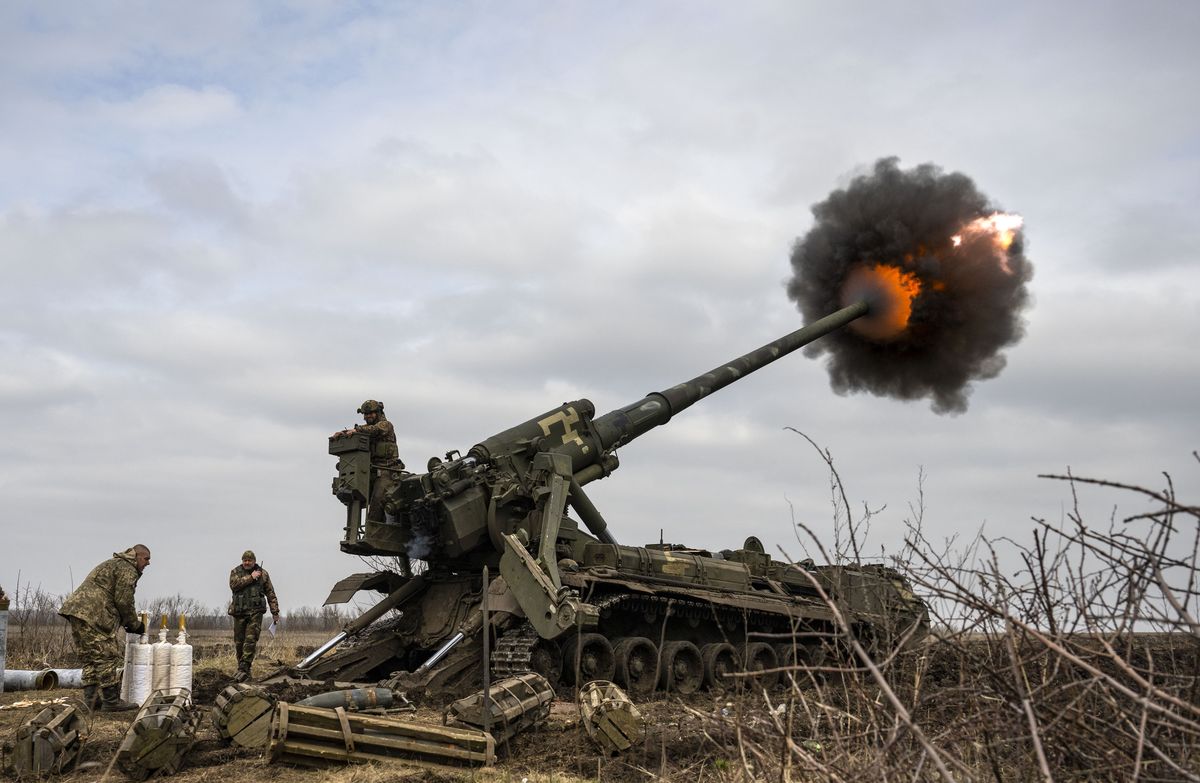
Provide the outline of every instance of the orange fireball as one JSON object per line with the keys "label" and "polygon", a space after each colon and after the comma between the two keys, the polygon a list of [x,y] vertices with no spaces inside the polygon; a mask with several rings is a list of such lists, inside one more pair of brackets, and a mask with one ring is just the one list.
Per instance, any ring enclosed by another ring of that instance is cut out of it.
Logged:
{"label": "orange fireball", "polygon": [[897,338],[906,328],[912,313],[913,301],[921,291],[921,283],[917,276],[894,265],[875,264],[868,266],[859,266],[852,270],[847,277],[843,287],[843,303],[864,299],[870,303],[871,310],[868,315],[853,322],[850,327],[863,336],[875,340],[885,341]]}

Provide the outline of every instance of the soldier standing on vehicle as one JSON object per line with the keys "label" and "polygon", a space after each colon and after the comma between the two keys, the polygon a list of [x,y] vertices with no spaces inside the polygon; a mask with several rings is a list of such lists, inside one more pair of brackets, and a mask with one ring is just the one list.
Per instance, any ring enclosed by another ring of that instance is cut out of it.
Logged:
{"label": "soldier standing on vehicle", "polygon": [[372,468],[372,486],[368,505],[367,520],[377,522],[385,522],[384,504],[388,490],[394,485],[397,472],[404,469],[404,464],[399,458],[394,426],[385,416],[383,403],[375,400],[366,400],[357,409],[363,416],[366,424],[332,434],[332,438],[347,437],[355,433],[365,433],[369,436]]}
{"label": "soldier standing on vehicle", "polygon": [[139,706],[119,699],[124,651],[117,639],[116,628],[123,627],[127,633],[142,634],[146,630],[135,611],[135,591],[137,582],[152,558],[146,546],[138,544],[97,565],[76,590],[64,602],[58,613],[69,621],[75,649],[83,664],[82,676],[85,704],[93,710],[99,697],[101,711],[133,710]]}
{"label": "soldier standing on vehicle", "polygon": [[252,663],[261,633],[263,615],[269,606],[275,625],[280,622],[280,611],[276,595],[269,575],[256,561],[255,553],[247,549],[242,556],[242,563],[231,570],[229,581],[232,597],[228,613],[233,617],[235,657],[238,662],[238,670],[234,678],[238,683],[250,679]]}

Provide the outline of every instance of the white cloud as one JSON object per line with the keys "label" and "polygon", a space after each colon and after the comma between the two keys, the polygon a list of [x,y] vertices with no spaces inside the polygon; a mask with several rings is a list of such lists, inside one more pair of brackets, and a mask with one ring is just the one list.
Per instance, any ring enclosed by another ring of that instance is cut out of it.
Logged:
{"label": "white cloud", "polygon": [[96,110],[98,118],[117,125],[127,126],[137,132],[172,132],[196,130],[235,119],[240,110],[236,96],[225,88],[214,86],[195,88],[174,84],[162,84],[150,88],[130,100],[101,102]]}

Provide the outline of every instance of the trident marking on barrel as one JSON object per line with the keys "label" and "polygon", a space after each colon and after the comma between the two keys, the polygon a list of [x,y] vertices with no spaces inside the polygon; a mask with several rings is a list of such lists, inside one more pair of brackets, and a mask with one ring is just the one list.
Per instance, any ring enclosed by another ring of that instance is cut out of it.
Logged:
{"label": "trident marking on barrel", "polygon": [[552,427],[557,424],[562,424],[563,431],[561,443],[565,445],[573,441],[578,445],[583,453],[587,453],[589,449],[575,428],[580,419],[578,412],[572,407],[567,407],[565,411],[559,410],[538,422],[545,436],[550,436]]}

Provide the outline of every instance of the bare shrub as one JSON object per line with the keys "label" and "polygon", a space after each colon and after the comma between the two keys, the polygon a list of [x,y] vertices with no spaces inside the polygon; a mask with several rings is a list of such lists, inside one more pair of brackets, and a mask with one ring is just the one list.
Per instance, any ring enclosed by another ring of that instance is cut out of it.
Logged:
{"label": "bare shrub", "polygon": [[301,607],[288,611],[284,619],[284,625],[290,630],[308,632],[320,631],[333,632],[340,630],[343,625],[356,615],[340,607],[327,605],[319,607]]}
{"label": "bare shrub", "polygon": [[[187,627],[197,629],[219,627],[225,612],[205,605],[195,599],[177,593],[170,596],[154,598],[143,606],[149,618],[148,628],[157,628],[161,617],[166,616],[169,627],[177,627],[178,619],[181,615],[186,617]],[[170,624],[176,622],[176,626]]]}
{"label": "bare shrub", "polygon": [[7,645],[7,669],[35,669],[74,666],[74,658],[69,626],[57,613],[63,599],[27,582],[23,584],[18,572],[16,586],[10,600]]}
{"label": "bare shrub", "polygon": [[[1068,475],[1044,477],[1066,482],[1076,503],[1061,525],[1039,520],[1028,541],[979,537],[956,550],[934,546],[921,531],[921,503],[914,508],[905,548],[894,563],[928,600],[936,631],[923,641],[898,651],[875,651],[842,614],[838,596],[825,596],[838,626],[821,662],[807,661],[788,667],[789,687],[730,700],[714,711],[690,710],[702,719],[706,736],[730,762],[725,779],[940,780],[1200,780],[1200,627],[1197,623],[1197,549],[1200,544],[1200,509],[1178,502],[1169,475],[1163,490]],[[1099,525],[1086,523],[1078,502],[1080,490],[1102,486],[1150,500],[1151,510]],[[842,538],[856,560],[862,542],[860,526]],[[839,479],[834,479],[836,503],[843,503]],[[842,505],[841,520],[849,519],[849,505]]]}
{"label": "bare shrub", "polygon": [[[232,632],[232,620],[225,607],[215,608],[205,605],[194,599],[177,594],[173,596],[156,598],[147,603],[145,610],[149,616],[151,629],[157,628],[162,615],[167,615],[169,627],[175,628],[181,614],[186,615],[187,629],[196,631],[227,630]],[[337,631],[352,615],[336,606],[311,607],[303,606],[285,611],[281,619],[282,627],[297,631],[312,632]],[[271,622],[269,614],[265,619],[266,625]]]}

